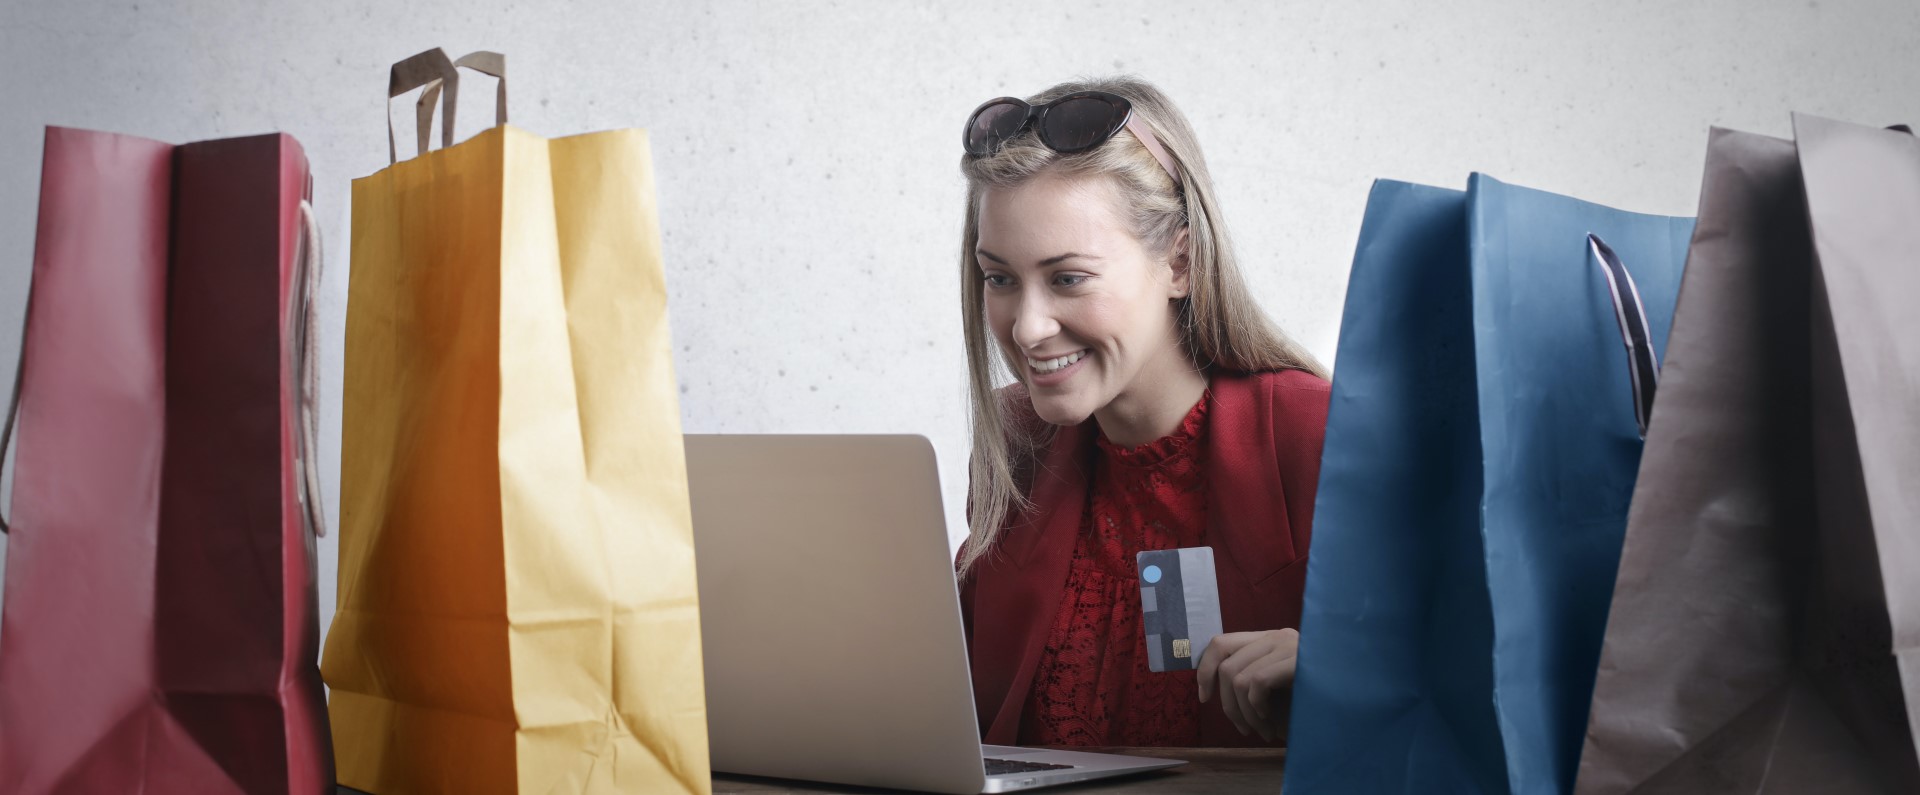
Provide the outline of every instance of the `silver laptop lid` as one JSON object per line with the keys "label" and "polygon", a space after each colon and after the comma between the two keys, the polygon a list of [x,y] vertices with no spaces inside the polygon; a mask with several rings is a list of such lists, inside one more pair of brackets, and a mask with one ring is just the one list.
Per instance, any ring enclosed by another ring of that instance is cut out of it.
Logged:
{"label": "silver laptop lid", "polygon": [[685,436],[698,572],[712,766],[717,771],[941,792],[978,793],[985,781],[965,644],[932,446],[919,436]]}

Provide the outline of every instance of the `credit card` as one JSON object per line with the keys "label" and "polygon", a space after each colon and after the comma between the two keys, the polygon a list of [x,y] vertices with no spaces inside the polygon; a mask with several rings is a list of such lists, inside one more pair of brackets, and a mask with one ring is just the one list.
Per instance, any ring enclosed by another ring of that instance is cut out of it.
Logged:
{"label": "credit card", "polygon": [[1213,551],[1209,546],[1139,552],[1136,560],[1141,584],[1143,623],[1149,670],[1157,672],[1195,669],[1209,642],[1223,632]]}

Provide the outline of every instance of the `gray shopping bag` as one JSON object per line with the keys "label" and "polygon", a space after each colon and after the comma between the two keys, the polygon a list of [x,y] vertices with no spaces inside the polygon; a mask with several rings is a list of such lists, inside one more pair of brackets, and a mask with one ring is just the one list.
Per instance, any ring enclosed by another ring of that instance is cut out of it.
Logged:
{"label": "gray shopping bag", "polygon": [[1796,115],[1796,142],[1716,129],[1711,136],[1699,213],[1630,516],[1579,769],[1577,793],[1864,793],[1920,791],[1911,715],[1920,703],[1920,494],[1911,486],[1920,476],[1920,317],[1910,306],[1920,291],[1920,142],[1907,133]]}

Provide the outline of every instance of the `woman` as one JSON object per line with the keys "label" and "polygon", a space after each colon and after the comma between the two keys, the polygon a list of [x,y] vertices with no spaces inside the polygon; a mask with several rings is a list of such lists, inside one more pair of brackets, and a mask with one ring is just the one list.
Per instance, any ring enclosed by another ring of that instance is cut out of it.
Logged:
{"label": "woman", "polygon": [[[962,253],[962,298],[973,407],[969,534],[957,560],[979,716],[986,743],[1033,745],[1257,745],[1283,739],[1328,390],[1321,365],[1269,323],[1253,301],[1237,269],[1206,167],[1188,123],[1161,92],[1137,79],[1061,84],[1028,100],[990,100],[968,120],[962,169],[969,185]],[[1146,663],[1135,552],[1199,546],[1215,549],[1225,634],[1209,644],[1196,671],[1150,672]],[[996,390],[996,364],[1014,372],[1016,383]]]}

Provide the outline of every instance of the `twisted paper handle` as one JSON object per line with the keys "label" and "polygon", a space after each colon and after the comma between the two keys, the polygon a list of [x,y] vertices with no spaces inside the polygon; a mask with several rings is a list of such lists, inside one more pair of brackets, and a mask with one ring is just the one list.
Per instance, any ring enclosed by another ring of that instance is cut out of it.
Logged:
{"label": "twisted paper handle", "polygon": [[497,78],[495,125],[504,125],[507,120],[507,96],[505,56],[496,52],[478,50],[453,61],[438,47],[397,62],[390,70],[387,118],[390,164],[397,163],[397,151],[391,115],[391,100],[411,90],[421,89],[422,93],[416,103],[416,156],[426,153],[429,148],[431,125],[436,101],[441,107],[441,149],[452,146],[456,116],[460,67],[471,69]]}
{"label": "twisted paper handle", "polygon": [[300,484],[296,492],[301,504],[304,519],[316,537],[326,536],[325,514],[321,502],[318,456],[318,415],[319,373],[317,299],[324,263],[319,229],[310,202],[303,199],[299,205],[300,235],[296,249],[296,293],[288,314],[288,339],[292,349],[287,358],[294,405],[290,407],[295,418],[296,476]]}
{"label": "twisted paper handle", "polygon": [[[11,442],[17,419],[22,390],[26,349],[26,333],[29,326],[32,304],[30,295],[24,315],[20,337],[20,352],[17,358],[14,379],[9,403],[3,427],[0,427],[0,482],[4,482],[4,474]],[[10,534],[11,526],[3,512],[0,512],[0,535]]]}

